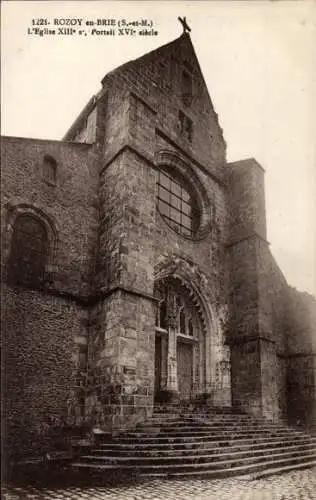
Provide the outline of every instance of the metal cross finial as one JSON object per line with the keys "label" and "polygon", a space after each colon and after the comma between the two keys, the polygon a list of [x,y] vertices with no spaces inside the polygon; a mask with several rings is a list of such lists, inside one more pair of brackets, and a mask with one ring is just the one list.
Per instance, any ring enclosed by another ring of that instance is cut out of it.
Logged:
{"label": "metal cross finial", "polygon": [[191,28],[188,25],[186,21],[186,17],[180,18],[182,17],[178,17],[178,19],[182,25],[183,29],[183,31],[184,33],[189,32],[191,32]]}

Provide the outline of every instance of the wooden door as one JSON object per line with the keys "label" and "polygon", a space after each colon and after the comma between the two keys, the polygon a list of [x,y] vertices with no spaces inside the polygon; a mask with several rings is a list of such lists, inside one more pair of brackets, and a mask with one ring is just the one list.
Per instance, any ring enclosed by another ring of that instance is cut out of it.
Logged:
{"label": "wooden door", "polygon": [[155,395],[158,393],[161,387],[161,377],[162,357],[162,346],[161,337],[157,336],[155,338]]}
{"label": "wooden door", "polygon": [[177,363],[178,385],[180,398],[186,400],[190,399],[192,390],[193,376],[193,351],[191,343],[182,342],[178,341],[177,346]]}

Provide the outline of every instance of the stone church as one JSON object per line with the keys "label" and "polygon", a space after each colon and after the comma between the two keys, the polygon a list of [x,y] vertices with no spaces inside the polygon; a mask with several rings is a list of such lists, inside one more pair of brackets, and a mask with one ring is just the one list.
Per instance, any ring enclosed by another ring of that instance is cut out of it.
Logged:
{"label": "stone church", "polygon": [[289,287],[271,253],[266,233],[264,169],[252,158],[227,164],[225,139],[189,35],[185,31],[179,38],[135,60],[122,65],[105,76],[99,93],[92,97],[61,141],[10,137],[2,137],[2,324],[4,353],[5,427],[8,453],[16,457],[42,446],[52,427],[84,424],[112,431],[131,427],[151,415],[155,403],[179,403],[201,400],[212,406],[235,407],[270,420],[316,425],[316,303],[313,297]]}

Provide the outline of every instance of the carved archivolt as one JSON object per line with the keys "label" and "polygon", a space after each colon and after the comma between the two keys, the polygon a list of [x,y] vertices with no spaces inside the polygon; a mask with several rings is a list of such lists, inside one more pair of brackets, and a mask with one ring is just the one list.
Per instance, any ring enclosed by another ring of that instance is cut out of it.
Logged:
{"label": "carved archivolt", "polygon": [[213,308],[213,304],[211,304],[210,293],[208,285],[208,280],[205,275],[201,272],[195,264],[177,256],[162,257],[159,260],[155,268],[155,282],[160,283],[165,282],[172,277],[177,279],[188,295],[194,306],[199,313],[204,332],[209,332],[212,330],[213,334],[217,334],[218,327]]}
{"label": "carved archivolt", "polygon": [[199,337],[200,333],[206,334],[206,325],[205,314],[197,296],[184,280],[177,276],[170,276],[161,279],[155,283],[154,295],[158,299],[157,326],[164,329],[170,327],[174,329],[178,332],[189,337]]}
{"label": "carved archivolt", "polygon": [[160,256],[155,269],[155,290],[157,294],[157,299],[162,299],[157,291],[172,282],[182,289],[182,294],[186,295],[198,318],[198,323],[200,326],[200,333],[205,341],[205,390],[210,391],[223,382],[221,373],[223,367],[221,361],[229,361],[229,352],[226,352],[226,346],[224,346],[223,327],[222,323],[226,317],[225,307],[218,304],[208,279],[193,262],[175,255]]}

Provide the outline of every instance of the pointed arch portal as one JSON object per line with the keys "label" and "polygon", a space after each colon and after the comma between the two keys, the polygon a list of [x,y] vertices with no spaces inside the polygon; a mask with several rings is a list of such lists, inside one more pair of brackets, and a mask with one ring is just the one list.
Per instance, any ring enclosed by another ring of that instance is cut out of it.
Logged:
{"label": "pointed arch portal", "polygon": [[155,343],[155,396],[157,400],[161,391],[168,391],[178,394],[181,400],[188,400],[200,393],[205,391],[206,381],[206,359],[205,332],[206,328],[203,308],[193,290],[178,277],[172,276],[157,281],[154,290],[154,294],[158,301],[156,320]]}

